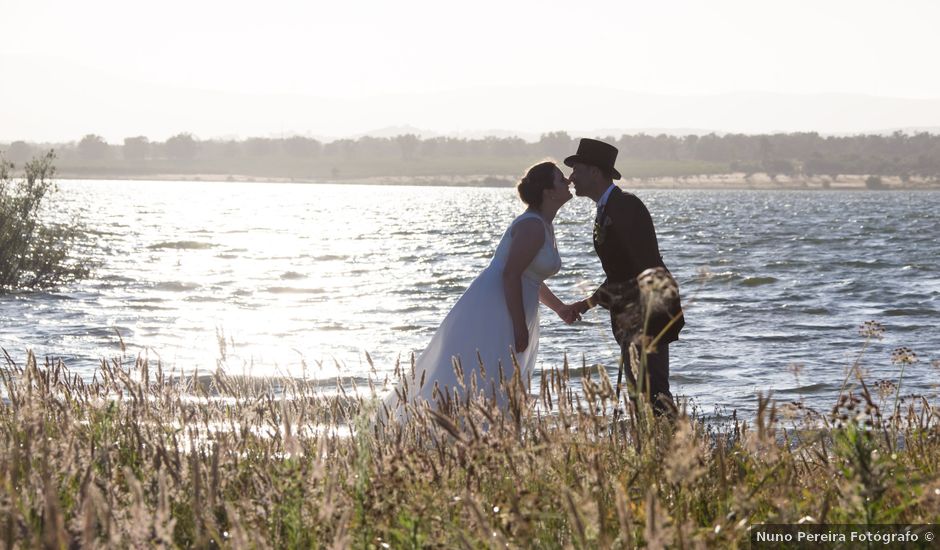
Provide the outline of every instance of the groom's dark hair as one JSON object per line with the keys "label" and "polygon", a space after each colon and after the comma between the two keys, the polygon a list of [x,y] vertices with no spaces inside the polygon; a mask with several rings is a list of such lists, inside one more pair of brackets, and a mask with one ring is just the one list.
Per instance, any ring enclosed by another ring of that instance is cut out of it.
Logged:
{"label": "groom's dark hair", "polygon": [[557,166],[553,161],[544,161],[530,167],[517,185],[517,189],[521,199],[524,203],[533,208],[540,208],[543,199],[542,192],[547,189],[551,189],[554,184],[554,177]]}

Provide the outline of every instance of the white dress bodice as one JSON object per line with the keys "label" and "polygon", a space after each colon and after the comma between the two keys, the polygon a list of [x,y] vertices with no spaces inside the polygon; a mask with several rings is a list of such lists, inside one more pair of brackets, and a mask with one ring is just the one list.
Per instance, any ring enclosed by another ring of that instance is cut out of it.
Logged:
{"label": "white dress bodice", "polygon": [[533,212],[527,211],[514,219],[502,237],[490,263],[490,268],[496,268],[501,272],[506,265],[512,241],[514,227],[522,220],[533,218],[539,221],[543,224],[545,232],[545,240],[541,248],[523,274],[526,279],[540,284],[545,280],[558,273],[561,267],[561,261],[556,242],[553,227],[540,216]]}

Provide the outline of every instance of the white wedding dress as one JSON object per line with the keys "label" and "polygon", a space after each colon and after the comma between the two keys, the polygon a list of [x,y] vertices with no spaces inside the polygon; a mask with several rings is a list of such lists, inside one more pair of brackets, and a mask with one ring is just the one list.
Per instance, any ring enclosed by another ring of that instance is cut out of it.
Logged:
{"label": "white wedding dress", "polygon": [[[535,218],[544,224],[545,236],[544,243],[524,273],[522,279],[523,306],[529,334],[528,348],[515,356],[521,371],[522,380],[526,382],[535,364],[539,340],[539,289],[542,282],[560,271],[561,263],[552,226],[536,213],[527,211],[515,219],[503,235],[490,263],[471,284],[445,318],[425,350],[416,360],[414,381],[409,379],[407,395],[409,403],[424,401],[434,404],[432,394],[436,383],[441,389],[448,388],[452,394],[456,387],[461,399],[465,397],[459,386],[452,358],[457,358],[462,366],[465,387],[469,390],[472,373],[476,373],[477,388],[490,396],[494,387],[499,391],[500,365],[507,380],[513,376],[514,367],[510,350],[515,348],[512,323],[505,297],[502,276],[508,258],[515,225],[523,220]],[[406,414],[398,395],[399,390],[391,393],[385,400],[385,405],[395,419],[401,420]],[[506,399],[497,390],[497,402],[505,408]],[[486,379],[481,381],[479,364],[481,358]],[[416,387],[424,376],[424,384],[420,388]]]}

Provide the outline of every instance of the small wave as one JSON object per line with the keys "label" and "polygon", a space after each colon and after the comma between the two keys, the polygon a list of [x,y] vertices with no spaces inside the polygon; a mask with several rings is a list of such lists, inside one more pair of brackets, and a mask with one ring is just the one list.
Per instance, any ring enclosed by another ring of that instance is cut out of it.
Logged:
{"label": "small wave", "polygon": [[139,297],[131,297],[127,299],[128,302],[135,303],[161,303],[167,301],[163,298],[150,296],[141,296]]}
{"label": "small wave", "polygon": [[292,293],[297,294],[322,294],[325,292],[323,289],[311,288],[280,287],[269,287],[264,290],[269,293],[280,294],[288,294]]}
{"label": "small wave", "polygon": [[761,286],[778,282],[778,279],[773,277],[748,277],[741,281],[742,285],[749,287]]}
{"label": "small wave", "polygon": [[128,283],[137,282],[137,280],[129,277],[113,274],[98,277],[98,281],[119,282]]}
{"label": "small wave", "polygon": [[417,284],[412,287],[408,288],[396,289],[392,291],[391,290],[392,294],[411,296],[409,295],[424,294],[420,289],[415,287],[424,287],[431,286],[428,284]]}
{"label": "small wave", "polygon": [[288,271],[280,275],[281,280],[293,280],[302,279],[306,278],[306,275],[293,271]]}
{"label": "small wave", "polygon": [[807,266],[809,264],[807,262],[796,260],[784,259],[786,260],[781,260],[773,261],[766,263],[767,267],[782,268],[788,268],[793,267],[802,268]]}
{"label": "small wave", "polygon": [[671,376],[671,380],[678,384],[693,384],[704,383],[709,381],[708,377],[702,375],[690,374],[676,374]]}
{"label": "small wave", "polygon": [[840,262],[835,264],[838,267],[861,268],[884,268],[891,267],[890,264],[879,259],[873,260],[853,260]]}
{"label": "small wave", "polygon": [[832,331],[840,329],[842,326],[834,321],[828,324],[819,324],[799,323],[790,325],[789,328],[795,330],[800,331],[815,332]]}
{"label": "small wave", "polygon": [[391,330],[396,331],[411,331],[420,329],[423,327],[416,325],[398,325],[390,327]]}
{"label": "small wave", "polygon": [[757,335],[743,335],[744,338],[749,340],[769,342],[785,342],[793,340],[795,336],[788,334],[759,334]]}
{"label": "small wave", "polygon": [[931,316],[939,314],[936,310],[925,308],[898,308],[894,309],[885,310],[884,315],[893,317],[906,316]]}
{"label": "small wave", "polygon": [[21,295],[30,297],[30,299],[36,299],[39,301],[68,301],[78,299],[80,299],[80,293],[67,294],[54,292],[28,291],[21,294]]}
{"label": "small wave", "polygon": [[186,302],[194,302],[198,303],[209,302],[216,302],[223,301],[223,299],[218,297],[210,296],[190,296],[185,299]]}
{"label": "small wave", "polygon": [[215,245],[210,243],[206,243],[197,241],[185,241],[166,241],[153,244],[146,247],[149,249],[178,249],[193,250],[213,248]]}
{"label": "small wave", "polygon": [[413,313],[423,311],[426,309],[426,306],[416,305],[412,305],[399,309],[395,310],[394,313],[402,314],[403,313]]}
{"label": "small wave", "polygon": [[349,259],[349,255],[331,255],[326,255],[312,257],[314,261],[340,261]]}
{"label": "small wave", "polygon": [[154,285],[152,289],[157,290],[179,292],[193,290],[199,288],[200,285],[193,283],[187,283],[175,281],[170,281],[166,282],[161,282]]}
{"label": "small wave", "polygon": [[176,308],[146,303],[129,304],[129,308],[135,311],[171,311]]}
{"label": "small wave", "polygon": [[[107,231],[99,229],[89,229],[85,231],[90,235],[101,236],[119,236],[123,234],[122,232],[115,232]],[[129,226],[120,224],[111,224],[110,228],[111,227],[118,228],[125,228]]]}
{"label": "small wave", "polygon": [[463,283],[442,283],[436,286],[436,290],[447,292],[458,291],[462,291],[467,289],[467,285]]}
{"label": "small wave", "polygon": [[115,343],[118,341],[118,334],[126,340],[134,335],[134,330],[128,327],[121,326],[117,327],[111,326],[84,326],[82,327],[70,328],[63,331],[66,335],[92,338],[113,339]]}
{"label": "small wave", "polygon": [[815,383],[791,388],[780,389],[775,387],[774,392],[778,394],[791,394],[814,393],[820,392],[829,388],[831,384],[825,383]]}
{"label": "small wave", "polygon": [[736,280],[742,278],[738,274],[732,271],[723,271],[725,272],[711,273],[708,274],[708,278],[717,281],[729,281]]}

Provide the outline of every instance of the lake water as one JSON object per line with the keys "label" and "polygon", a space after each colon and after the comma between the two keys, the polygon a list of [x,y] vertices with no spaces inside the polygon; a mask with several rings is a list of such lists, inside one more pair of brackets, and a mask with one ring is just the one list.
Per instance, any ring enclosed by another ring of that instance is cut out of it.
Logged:
{"label": "lake water", "polygon": [[[53,292],[0,295],[0,344],[16,358],[24,358],[26,349],[61,358],[74,370],[90,377],[100,359],[119,355],[119,333],[131,354],[144,353],[181,372],[212,371],[220,360],[219,334],[227,341],[226,370],[260,376],[278,374],[367,379],[367,351],[381,375],[423,348],[446,313],[490,257],[506,225],[523,208],[511,189],[191,182],[62,181],[58,209],[80,215],[89,229],[96,230],[94,258],[99,265],[89,279]],[[802,399],[823,412],[832,406],[848,368],[863,347],[858,325],[876,319],[887,328],[883,339],[872,344],[862,361],[870,380],[897,379],[900,366],[891,363],[891,350],[904,345],[917,352],[918,362],[906,368],[903,392],[936,397],[940,354],[940,192],[701,191],[639,190],[654,218],[664,259],[681,284],[688,320],[680,341],[671,346],[673,392],[693,399],[708,413],[715,407],[753,411],[758,391],[773,390],[780,401]],[[564,268],[549,284],[565,302],[583,298],[604,278],[591,244],[594,205],[589,199],[574,198],[560,213],[555,226]],[[566,352],[573,364],[604,364],[615,374],[617,352],[605,310],[594,309],[578,325],[566,326],[543,306],[540,368],[560,367]]]}

